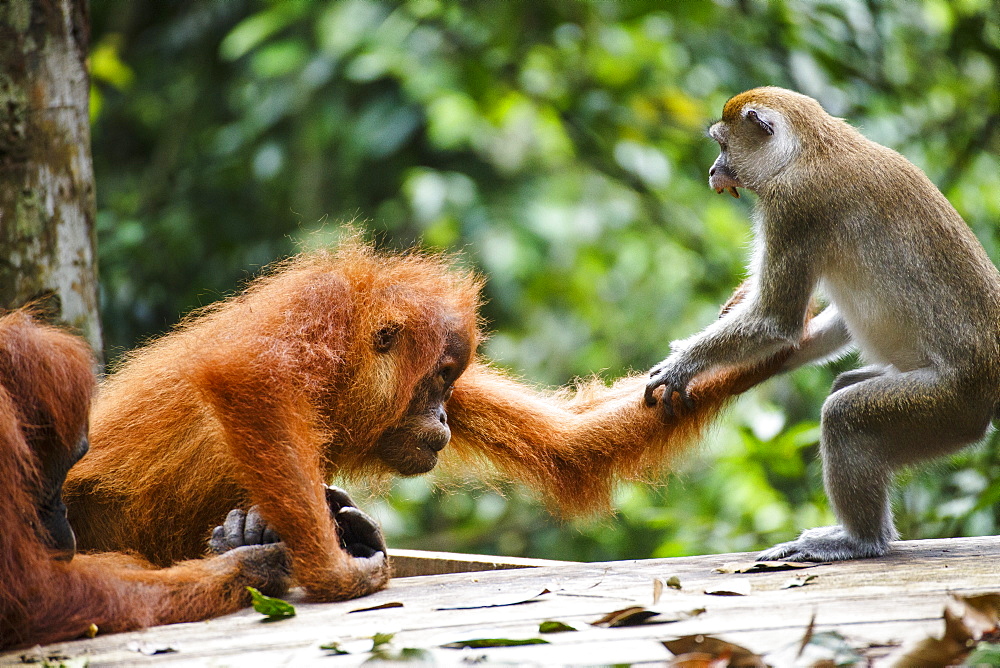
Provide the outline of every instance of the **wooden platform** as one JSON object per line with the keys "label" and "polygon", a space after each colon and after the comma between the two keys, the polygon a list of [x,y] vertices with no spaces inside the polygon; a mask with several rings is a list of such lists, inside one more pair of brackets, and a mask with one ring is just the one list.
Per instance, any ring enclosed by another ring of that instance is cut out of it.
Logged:
{"label": "wooden platform", "polygon": [[[27,654],[89,660],[89,666],[344,666],[356,666],[371,658],[371,635],[395,632],[391,648],[426,648],[437,665],[466,665],[476,662],[543,666],[660,663],[673,656],[660,641],[692,634],[712,634],[764,654],[797,643],[815,615],[815,632],[837,630],[857,646],[913,641],[943,633],[942,613],[951,593],[966,594],[1000,591],[1000,537],[900,542],[887,558],[816,566],[807,570],[738,575],[713,573],[723,563],[749,561],[753,555],[739,554],[585,564],[565,563],[528,569],[482,571],[395,579],[387,590],[359,600],[332,604],[298,604],[296,617],[267,624],[252,610],[201,623],[182,624],[49,646]],[[607,613],[634,605],[655,609],[669,617],[704,608],[704,612],[682,622],[600,629],[590,624]],[[445,649],[440,645],[470,638],[540,638],[551,644],[483,649]],[[704,591],[734,580],[750,584],[748,596],[707,595]],[[539,635],[539,623],[554,619],[578,628],[576,632]],[[664,587],[658,603],[653,605],[654,578],[665,582],[672,576],[679,578],[681,590]],[[336,641],[352,654],[333,656],[319,646]],[[0,665],[19,665],[23,650],[0,655]],[[805,586],[783,589],[790,577],[815,575]],[[173,652],[148,657],[135,650],[169,649]],[[403,606],[359,611],[392,602]],[[471,560],[497,564],[503,560],[478,557]],[[537,597],[535,602],[509,605]]]}

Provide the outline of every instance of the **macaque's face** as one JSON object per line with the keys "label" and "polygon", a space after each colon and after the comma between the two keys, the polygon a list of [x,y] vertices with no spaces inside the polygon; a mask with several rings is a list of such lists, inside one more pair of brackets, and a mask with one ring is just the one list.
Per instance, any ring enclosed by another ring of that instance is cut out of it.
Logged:
{"label": "macaque's face", "polygon": [[708,131],[709,136],[720,145],[720,153],[709,170],[709,184],[718,194],[726,191],[736,198],[740,196],[737,188],[743,187],[730,162],[728,138],[729,140],[729,130],[726,123],[719,121],[711,126]]}
{"label": "macaque's face", "polygon": [[736,112],[730,112],[728,117],[715,123],[709,129],[707,134],[720,145],[720,154],[709,170],[709,184],[717,193],[728,192],[735,197],[739,197],[738,187],[756,191],[759,187],[777,176],[796,156],[799,148],[798,139],[784,116],[778,111],[756,102],[749,102]]}

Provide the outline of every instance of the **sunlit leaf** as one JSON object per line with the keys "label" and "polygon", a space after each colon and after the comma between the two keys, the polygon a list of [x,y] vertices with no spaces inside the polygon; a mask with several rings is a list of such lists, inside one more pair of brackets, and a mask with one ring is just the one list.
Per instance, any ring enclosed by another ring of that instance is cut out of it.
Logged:
{"label": "sunlit leaf", "polygon": [[319,646],[319,649],[326,651],[333,655],[343,655],[350,654],[350,652],[342,648],[339,642],[334,641]]}

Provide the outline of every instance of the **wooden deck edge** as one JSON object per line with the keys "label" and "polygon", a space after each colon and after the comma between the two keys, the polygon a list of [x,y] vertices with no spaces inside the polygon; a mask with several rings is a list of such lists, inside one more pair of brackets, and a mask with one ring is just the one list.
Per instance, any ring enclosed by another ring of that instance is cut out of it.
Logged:
{"label": "wooden deck edge", "polygon": [[568,564],[577,562],[525,558],[429,551],[408,549],[389,549],[389,556],[395,578],[456,573],[528,568]]}

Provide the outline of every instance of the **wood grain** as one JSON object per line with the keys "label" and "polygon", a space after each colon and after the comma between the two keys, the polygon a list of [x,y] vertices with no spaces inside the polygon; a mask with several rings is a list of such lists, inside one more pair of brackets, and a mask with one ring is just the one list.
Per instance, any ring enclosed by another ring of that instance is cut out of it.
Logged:
{"label": "wood grain", "polygon": [[[318,647],[331,641],[350,642],[379,633],[396,633],[393,646],[428,648],[438,665],[460,665],[464,658],[487,656],[490,661],[546,665],[657,662],[672,656],[658,641],[695,633],[716,635],[764,654],[798,641],[815,613],[817,631],[836,629],[857,644],[911,641],[942,633],[941,615],[951,593],[966,594],[1000,590],[1000,537],[899,542],[886,558],[821,565],[806,570],[737,575],[712,573],[713,567],[753,558],[749,553],[585,564],[566,563],[550,566],[394,579],[387,590],[353,601],[325,604],[296,603],[297,617],[265,625],[252,609],[207,622],[176,625],[49,646],[41,654],[90,659],[90,666],[243,666],[320,665],[332,667],[360,665],[370,654],[330,656]],[[588,625],[607,613],[633,605],[648,606],[667,613],[706,608],[702,615],[677,623],[606,629]],[[545,620],[563,621],[580,631],[543,636],[552,644],[505,648],[457,650],[439,648],[444,643],[476,637],[538,638],[538,624]],[[704,588],[733,577],[749,579],[752,592],[746,596],[710,596]],[[147,657],[126,648],[134,640],[172,647],[175,653]],[[656,607],[652,602],[654,578],[665,579],[677,574],[683,589],[665,588]],[[494,605],[532,598],[548,589],[535,603],[459,610],[439,608]],[[789,578],[805,574],[818,576],[806,586],[782,590]],[[0,655],[0,665],[17,665],[23,650]],[[389,602],[402,602],[402,607],[351,613]]]}

